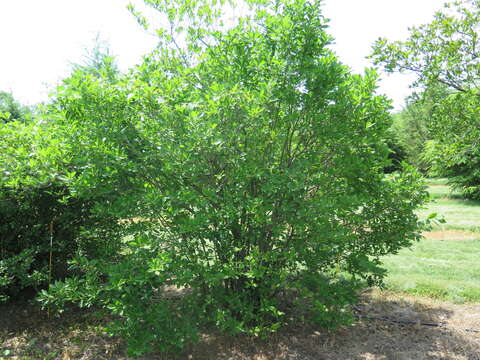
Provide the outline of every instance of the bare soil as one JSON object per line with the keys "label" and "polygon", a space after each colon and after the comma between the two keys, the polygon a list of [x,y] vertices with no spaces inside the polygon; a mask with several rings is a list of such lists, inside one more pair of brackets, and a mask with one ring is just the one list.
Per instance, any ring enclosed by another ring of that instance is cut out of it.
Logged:
{"label": "bare soil", "polygon": [[[205,333],[201,342],[188,348],[183,354],[151,354],[140,359],[190,359],[269,360],[273,359],[330,360],[412,360],[432,359],[453,360],[480,360],[480,304],[459,305],[422,298],[372,290],[364,294],[361,301],[355,308],[358,320],[354,326],[342,328],[334,332],[328,332],[298,322],[282,329],[267,340],[246,336],[229,337],[213,332]],[[51,316],[34,305],[20,304],[11,304],[0,306],[0,359],[51,359],[68,360],[127,359],[124,345],[120,339],[110,337],[102,332],[103,319],[96,318],[91,312],[71,311],[58,318]]]}
{"label": "bare soil", "polygon": [[480,234],[475,232],[458,230],[444,230],[440,231],[436,231],[426,232],[422,234],[426,239],[433,240],[447,240],[451,241],[460,240],[471,240],[480,239]]}

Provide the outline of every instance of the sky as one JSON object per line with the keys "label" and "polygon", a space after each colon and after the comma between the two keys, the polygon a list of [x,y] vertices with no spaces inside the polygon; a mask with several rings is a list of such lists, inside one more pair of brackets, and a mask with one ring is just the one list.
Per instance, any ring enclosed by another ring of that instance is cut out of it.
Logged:
{"label": "sky", "polygon": [[[145,32],[126,9],[129,0],[0,0],[0,90],[12,92],[15,98],[25,104],[33,104],[48,100],[48,92],[63,78],[69,75],[72,63],[80,63],[88,50],[92,48],[96,37],[108,43],[112,54],[116,56],[121,69],[125,70],[142,60],[141,56],[153,48],[156,44],[155,37]],[[402,40],[408,36],[408,28],[431,21],[435,11],[441,8],[444,0],[324,0],[324,15],[331,20],[329,32],[335,39],[334,49],[344,63],[351,67],[353,72],[361,73],[372,64],[365,58],[371,51],[372,44],[378,37],[386,37],[392,40]],[[413,76],[403,75],[382,75],[379,92],[393,99],[395,110],[401,109],[405,98],[411,91],[408,86],[413,80]],[[140,0],[133,0],[139,4]]]}

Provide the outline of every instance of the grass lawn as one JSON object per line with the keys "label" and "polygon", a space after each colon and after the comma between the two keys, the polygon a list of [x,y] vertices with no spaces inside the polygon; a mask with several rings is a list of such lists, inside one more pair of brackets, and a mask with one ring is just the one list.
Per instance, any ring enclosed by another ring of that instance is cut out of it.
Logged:
{"label": "grass lawn", "polygon": [[410,249],[404,249],[397,255],[385,257],[384,261],[389,273],[386,282],[388,289],[448,300],[458,303],[467,302],[480,302],[480,262],[478,258],[480,251],[480,233],[477,239],[471,239],[467,238],[462,240],[447,239],[443,240],[435,239],[426,239],[415,245]]}
{"label": "grass lawn", "polygon": [[421,217],[426,217],[431,213],[437,213],[439,218],[443,218],[446,222],[445,224],[436,224],[434,228],[443,230],[450,229],[467,230],[480,232],[480,201],[475,201],[463,199],[458,191],[454,191],[446,184],[444,179],[433,179],[428,181],[428,190],[431,196],[432,200],[427,207],[419,212]]}
{"label": "grass lawn", "polygon": [[444,224],[438,224],[434,225],[434,229],[443,229],[441,230],[451,229],[466,230],[471,231],[480,232],[480,202],[466,200],[446,198],[447,199],[434,199],[434,202],[430,203],[427,209],[422,210],[420,213],[421,217],[426,216],[431,213],[437,213],[438,218],[442,218],[447,222]]}
{"label": "grass lawn", "polygon": [[386,280],[387,289],[451,301],[458,303],[469,302],[480,302],[480,262],[477,258],[480,254],[480,202],[461,199],[458,193],[452,191],[441,178],[429,182],[429,191],[432,197],[432,201],[427,208],[421,211],[420,215],[424,217],[433,212],[437,213],[439,217],[445,219],[447,223],[435,225],[432,232],[425,233],[426,238],[409,249],[403,249],[399,254],[385,257],[384,262],[389,274]]}

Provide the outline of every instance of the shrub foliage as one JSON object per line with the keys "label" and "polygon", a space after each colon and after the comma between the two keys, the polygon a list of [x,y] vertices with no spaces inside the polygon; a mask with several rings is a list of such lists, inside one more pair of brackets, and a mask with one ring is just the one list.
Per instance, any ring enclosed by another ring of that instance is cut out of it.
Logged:
{"label": "shrub foliage", "polygon": [[39,121],[27,124],[13,121],[0,127],[0,300],[4,301],[10,298],[31,297],[40,289],[46,288],[49,282],[69,276],[68,261],[79,253],[90,257],[99,255],[109,242],[110,233],[117,226],[110,216],[97,217],[91,210],[98,199],[72,197],[68,185],[65,168],[74,166],[64,156],[60,162],[60,156],[67,153],[58,148],[59,142],[54,139],[54,129]]}
{"label": "shrub foliage", "polygon": [[[329,47],[331,40],[317,0],[246,1],[240,9],[246,15],[224,24],[225,14],[234,6],[215,1],[149,1],[168,26],[158,30],[160,46],[142,64],[113,82],[108,77],[75,72],[60,88],[48,116],[57,119],[56,135],[66,143],[76,168],[68,173],[69,195],[92,201],[95,216],[119,218],[113,256],[77,256],[73,264],[77,275],[54,285],[40,297],[46,306],[72,300],[85,306],[100,305],[116,316],[110,331],[125,336],[133,355],[157,348],[164,350],[179,348],[196,339],[201,325],[212,324],[222,330],[262,335],[274,331],[284,323],[285,302],[294,300],[320,325],[330,327],[351,321],[348,309],[361,285],[380,283],[384,273],[378,258],[397,251],[420,237],[415,209],[425,200],[425,192],[412,172],[386,177],[382,171],[389,162],[385,140],[390,123],[388,100],[375,94],[376,74],[370,71],[363,76],[350,74],[348,68],[341,64]],[[146,26],[147,20],[132,8],[140,22]]]}

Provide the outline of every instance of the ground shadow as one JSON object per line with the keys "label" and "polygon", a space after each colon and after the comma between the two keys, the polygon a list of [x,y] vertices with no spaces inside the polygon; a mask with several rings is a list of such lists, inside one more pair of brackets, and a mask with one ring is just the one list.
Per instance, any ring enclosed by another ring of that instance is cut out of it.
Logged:
{"label": "ground shadow", "polygon": [[[247,337],[228,338],[212,335],[208,336],[203,343],[191,348],[189,353],[184,354],[182,358],[201,359],[232,359],[245,360],[250,359],[265,360],[270,359],[335,360],[412,360],[432,359],[467,360],[480,360],[480,333],[470,332],[463,330],[477,323],[473,318],[471,322],[462,322],[461,317],[452,323],[457,311],[462,311],[462,307],[437,306],[432,303],[415,302],[398,298],[387,298],[365,294],[357,308],[358,321],[354,326],[334,332],[328,332],[299,324],[284,329],[267,340],[254,339]],[[480,305],[465,308],[478,310],[477,319],[480,319]],[[477,325],[480,331],[480,321]],[[440,326],[431,326],[436,323]]]}
{"label": "ground shadow", "polygon": [[[390,296],[377,292],[364,294],[360,303],[356,306],[357,320],[356,325],[331,332],[296,322],[274,334],[267,340],[246,336],[227,337],[214,331],[206,331],[201,342],[188,348],[181,354],[150,354],[139,359],[150,359],[259,360],[296,359],[301,360],[419,360],[425,359],[480,360],[480,333],[468,332],[464,328],[480,328],[480,305],[457,305],[428,301],[414,301],[412,297]],[[120,339],[110,338],[100,330],[101,319],[95,320],[91,312],[71,311],[58,318],[48,315],[36,306],[19,304],[0,306],[0,358],[39,359],[59,359],[63,360],[78,359],[127,359],[125,348]],[[426,326],[421,323],[445,324],[441,326]]]}
{"label": "ground shadow", "polygon": [[18,301],[0,305],[0,360],[7,359],[38,360],[36,359],[50,360],[59,359],[63,360],[78,359],[127,359],[122,354],[119,358],[114,353],[120,354],[125,352],[125,347],[118,338],[112,338],[102,331],[105,319],[97,315],[94,309],[81,309],[72,306],[61,314],[52,311],[42,310],[40,306],[33,301]]}

